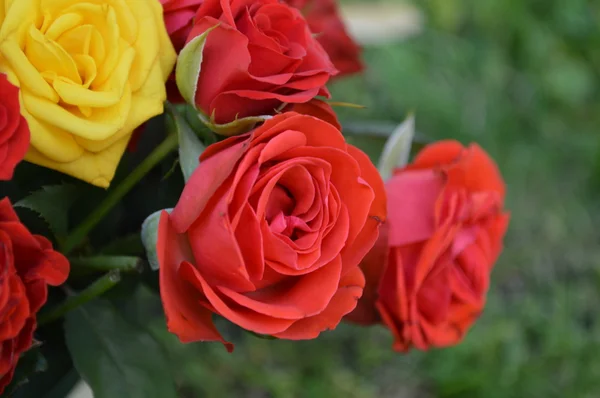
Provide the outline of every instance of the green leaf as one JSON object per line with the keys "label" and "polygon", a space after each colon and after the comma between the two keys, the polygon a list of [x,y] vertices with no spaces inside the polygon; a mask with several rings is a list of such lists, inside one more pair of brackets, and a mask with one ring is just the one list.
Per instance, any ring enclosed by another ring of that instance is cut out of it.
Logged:
{"label": "green leaf", "polygon": [[[171,365],[171,369],[177,369],[181,367],[181,362],[183,358],[190,353],[190,345],[181,343],[177,336],[171,333],[167,329],[165,315],[160,297],[158,293],[150,289],[147,285],[139,284],[135,289],[131,289],[128,295],[124,296],[111,298],[112,304],[127,321],[148,332],[158,343],[164,351],[167,358]],[[173,373],[177,374],[177,370]]]}
{"label": "green leaf", "polygon": [[95,398],[112,398],[117,397],[140,398],[176,398],[175,384],[163,351],[156,341],[145,331],[124,319],[108,301],[97,300],[87,304],[68,314],[65,325],[66,342],[77,370],[93,391]]}
{"label": "green leaf", "polygon": [[144,284],[139,284],[128,296],[111,300],[122,316],[129,322],[136,325],[140,328],[145,330],[157,340],[161,346],[167,353],[184,349],[184,347],[176,336],[167,330],[165,315],[162,304],[161,299],[157,293]]}
{"label": "green leaf", "polygon": [[253,129],[256,125],[272,118],[273,116],[268,115],[256,116],[251,116],[239,119],[237,117],[234,121],[224,124],[217,124],[214,120],[214,114],[209,121],[202,114],[198,114],[198,118],[210,129],[218,135],[227,136],[227,137],[245,133]]}
{"label": "green leaf", "polygon": [[212,130],[209,129],[203,121],[205,119],[204,117],[200,118],[199,113],[193,106],[186,105],[181,113],[184,117],[187,122],[190,126],[197,134],[201,139],[202,142],[207,146],[217,142],[217,137]]}
{"label": "green leaf", "polygon": [[201,141],[183,117],[174,107],[167,105],[167,110],[173,121],[172,125],[177,134],[179,142],[179,162],[183,175],[185,181],[187,182],[194,171],[199,165],[199,158],[205,148]]}
{"label": "green leaf", "polygon": [[157,257],[156,246],[157,242],[159,221],[162,211],[166,210],[169,214],[173,209],[166,209],[155,212],[146,218],[142,225],[141,232],[141,236],[142,242],[146,250],[146,253],[151,269],[155,271],[159,269],[159,265]]}
{"label": "green leaf", "polygon": [[44,372],[48,369],[48,363],[42,354],[39,347],[39,346],[30,349],[20,356],[11,384],[5,389],[9,396],[22,386],[26,384],[30,381],[30,377],[37,373]]}
{"label": "green leaf", "polygon": [[50,229],[57,239],[63,238],[68,232],[68,210],[78,197],[78,192],[75,186],[71,185],[63,184],[61,185],[45,186],[15,204],[15,207],[21,207],[29,209],[39,214],[46,222]]}
{"label": "green leaf", "polygon": [[166,330],[165,316],[163,311],[160,297],[146,285],[142,284],[138,284],[133,292],[130,291],[128,295],[119,300],[115,299],[113,303],[119,310],[122,315],[130,322],[142,328],[149,328],[154,322],[159,323],[162,328]]}
{"label": "green leaf", "polygon": [[176,81],[179,91],[186,102],[195,106],[195,101],[197,89],[197,85],[200,73],[203,56],[203,51],[206,40],[211,31],[217,28],[220,25],[215,25],[190,41],[180,52],[177,60],[176,69]]}
{"label": "green leaf", "polygon": [[410,155],[413,138],[415,134],[415,119],[413,114],[410,114],[405,121],[396,128],[385,144],[382,154],[379,160],[378,169],[384,181],[390,178],[394,169],[403,167],[408,163]]}
{"label": "green leaf", "polygon": [[[36,354],[37,353],[28,351],[25,355],[33,354],[32,360],[36,361],[33,365],[35,371],[27,375],[28,382],[20,384],[18,388],[12,388],[13,384],[6,389],[5,394],[12,398],[65,398],[80,378],[78,374],[73,367],[70,356],[61,336],[60,341],[53,338],[45,339],[44,344],[37,348],[44,358],[42,362],[37,362]],[[18,374],[22,366],[29,366],[22,363],[27,358],[23,355],[20,359],[16,369],[15,378],[19,378]],[[48,362],[45,371],[37,371],[44,367],[44,362]]]}

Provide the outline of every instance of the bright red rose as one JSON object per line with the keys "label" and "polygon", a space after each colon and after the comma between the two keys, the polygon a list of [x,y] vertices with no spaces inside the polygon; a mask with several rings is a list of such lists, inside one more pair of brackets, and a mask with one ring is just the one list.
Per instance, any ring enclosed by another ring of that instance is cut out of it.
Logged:
{"label": "bright red rose", "polygon": [[0,73],[0,175],[0,180],[8,180],[12,179],[15,167],[24,157],[29,147],[30,139],[30,133],[28,125],[26,121],[20,113],[19,88],[11,84],[8,80],[6,74]]}
{"label": "bright red rose", "polygon": [[453,345],[460,341],[484,309],[492,269],[502,249],[502,241],[508,225],[509,215],[503,211],[505,185],[495,163],[480,147],[474,144],[466,148],[454,141],[442,141],[426,147],[408,167],[397,171],[387,183],[388,209],[387,237],[382,233],[383,240],[360,264],[367,278],[367,287],[356,311],[349,316],[349,320],[366,324],[381,321],[395,334],[394,350],[407,351],[412,347],[422,350]]}
{"label": "bright red rose", "polygon": [[0,201],[0,394],[12,379],[20,354],[24,352],[31,346],[36,323],[36,314],[47,300],[47,285],[61,285],[66,279],[69,272],[69,263],[63,255],[53,250],[50,242],[44,237],[31,234],[19,220],[7,197],[6,198]]}
{"label": "bright red rose", "polygon": [[339,73],[338,77],[358,73],[364,70],[364,66],[361,59],[361,55],[362,49],[352,38],[348,33],[343,20],[340,15],[336,0],[286,0],[287,3],[300,9],[307,21],[312,32],[317,35],[317,39],[328,54]]}
{"label": "bright red rose", "polygon": [[306,103],[317,95],[330,96],[325,86],[331,76],[337,73],[327,54],[313,36],[305,20],[297,9],[276,0],[205,0],[197,12],[188,42],[209,29],[214,28],[208,35],[203,52],[203,57],[195,101],[197,107],[207,115],[214,116],[215,123],[222,124],[249,116],[272,115],[284,103]]}
{"label": "bright red rose", "polygon": [[276,116],[248,134],[232,137],[208,147],[201,157],[200,165],[191,177],[172,213],[163,212],[160,220],[157,250],[160,267],[160,291],[169,329],[184,342],[203,340],[225,342],[213,324],[211,314],[216,313],[245,329],[260,334],[294,340],[315,338],[322,331],[335,328],[343,316],[354,309],[363,289],[364,279],[358,264],[376,241],[379,224],[385,219],[385,197],[383,183],[377,171],[364,153],[346,143],[341,133],[332,125],[316,118],[291,112]]}

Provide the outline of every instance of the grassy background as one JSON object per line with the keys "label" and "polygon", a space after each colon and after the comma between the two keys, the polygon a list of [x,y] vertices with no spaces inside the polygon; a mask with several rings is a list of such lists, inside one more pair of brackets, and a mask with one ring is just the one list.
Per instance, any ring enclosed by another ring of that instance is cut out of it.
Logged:
{"label": "grassy background", "polygon": [[597,314],[600,301],[600,221],[596,187],[600,181],[596,158],[600,125],[600,5],[590,0],[430,0],[417,3],[426,16],[424,33],[404,42],[366,48],[365,59],[370,68],[365,75],[333,84],[334,99],[367,105],[366,111],[340,109],[341,120],[382,120],[400,122],[409,109],[416,109],[418,131],[433,139],[454,138],[466,143],[476,140],[497,160],[508,184],[508,205],[512,218],[505,251],[495,269],[487,309],[462,345],[449,349],[401,355],[391,352],[391,338],[383,328],[360,329],[345,325],[312,342],[265,341],[248,335],[232,336],[237,345],[233,356],[216,344],[173,346],[171,354],[179,358],[176,373],[183,386],[182,395],[192,397],[502,397],[597,397],[600,391],[600,321]]}

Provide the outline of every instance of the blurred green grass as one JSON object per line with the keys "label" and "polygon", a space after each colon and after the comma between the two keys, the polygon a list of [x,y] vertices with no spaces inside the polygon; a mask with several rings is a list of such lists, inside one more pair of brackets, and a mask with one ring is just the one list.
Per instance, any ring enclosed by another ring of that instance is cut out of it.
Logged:
{"label": "blurred green grass", "polygon": [[231,356],[218,344],[171,345],[183,396],[192,397],[503,397],[597,397],[600,393],[600,322],[598,306],[600,299],[600,222],[596,185],[599,179],[596,171],[600,126],[600,6],[584,0],[491,0],[469,1],[430,0],[418,3],[427,17],[424,33],[407,41],[365,49],[365,59],[370,68],[365,75],[333,84],[334,100],[364,104],[367,110],[337,108],[343,121],[385,120],[399,123],[410,109],[416,110],[418,131],[433,139],[454,138],[466,143],[476,141],[496,159],[506,179],[508,190],[507,206],[513,215],[505,250],[494,271],[489,303],[482,317],[461,345],[453,348],[401,355],[391,352],[391,337],[381,328],[360,329],[346,324],[312,342],[265,341],[246,334],[233,336],[237,350]]}

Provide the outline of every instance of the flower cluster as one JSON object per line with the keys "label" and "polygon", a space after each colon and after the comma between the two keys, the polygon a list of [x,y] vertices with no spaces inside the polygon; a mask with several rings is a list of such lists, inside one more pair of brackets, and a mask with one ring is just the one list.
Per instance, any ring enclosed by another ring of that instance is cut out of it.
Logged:
{"label": "flower cluster", "polygon": [[[364,325],[382,323],[395,336],[394,350],[450,346],[459,342],[484,309],[491,270],[500,253],[509,218],[503,209],[505,185],[492,159],[475,144],[465,147],[451,140],[427,145],[411,163],[387,157],[397,167],[387,182],[366,154],[346,141],[341,124],[328,101],[331,96],[327,84],[334,78],[363,71],[359,47],[346,31],[335,0],[0,0],[0,180],[17,184],[21,160],[74,177],[74,187],[82,187],[77,179],[104,189],[116,183],[115,173],[128,145],[145,140],[144,123],[166,112],[171,119],[164,143],[116,188],[100,193],[106,200],[70,234],[66,201],[45,186],[39,197],[5,197],[0,202],[0,393],[11,382],[19,357],[31,348],[40,308],[48,301],[48,287],[65,283],[71,263],[83,264],[68,282],[87,293],[77,295],[70,286],[55,293],[56,301],[67,300],[45,320],[55,320],[109,286],[125,256],[86,258],[96,251],[90,231],[149,169],[178,146],[185,184],[175,205],[149,216],[141,229],[148,263],[153,264],[167,326],[182,342],[219,341],[232,351],[233,345],[213,321],[214,314],[252,333],[290,340],[313,339],[345,320]],[[14,210],[25,207],[40,213],[50,226],[54,243],[25,227]],[[108,278],[90,285],[90,275],[108,269]],[[67,343],[79,372],[81,363],[67,331]],[[411,145],[392,136],[390,145]]]}

